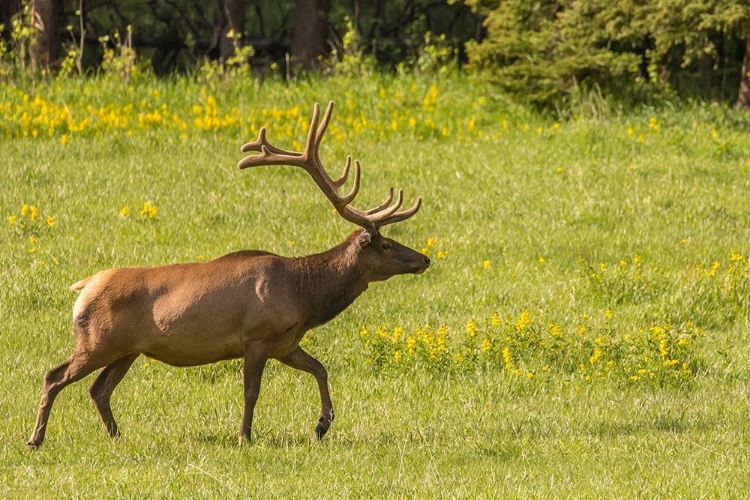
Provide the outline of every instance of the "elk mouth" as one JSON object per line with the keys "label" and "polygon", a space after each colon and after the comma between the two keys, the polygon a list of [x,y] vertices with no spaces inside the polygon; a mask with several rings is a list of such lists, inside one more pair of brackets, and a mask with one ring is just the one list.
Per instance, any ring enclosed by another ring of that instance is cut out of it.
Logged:
{"label": "elk mouth", "polygon": [[423,273],[429,268],[430,264],[430,260],[428,257],[424,256],[422,262],[413,266],[412,267],[412,274],[421,274]]}

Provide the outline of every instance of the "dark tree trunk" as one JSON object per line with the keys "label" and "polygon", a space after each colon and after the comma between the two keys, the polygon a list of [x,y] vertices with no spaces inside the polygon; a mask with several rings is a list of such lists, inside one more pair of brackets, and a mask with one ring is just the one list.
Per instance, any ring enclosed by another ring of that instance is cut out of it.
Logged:
{"label": "dark tree trunk", "polygon": [[291,42],[291,48],[293,63],[305,69],[316,69],[319,65],[319,56],[324,56],[327,52],[328,29],[326,19],[329,8],[329,0],[296,0],[293,21],[293,28]]}
{"label": "dark tree trunk", "polygon": [[245,0],[217,0],[217,10],[214,31],[214,35],[211,47],[211,51],[218,51],[218,54],[222,61],[225,61],[233,55],[235,50],[235,43],[242,44],[243,40],[237,38],[233,39],[227,36],[230,31],[234,32],[236,36],[244,37],[245,5]]}
{"label": "dark tree trunk", "polygon": [[21,9],[21,4],[20,0],[2,0],[0,3],[0,24],[3,24],[2,36],[6,41],[10,40],[11,23],[13,16],[17,14]]}
{"label": "dark tree trunk", "polygon": [[62,0],[33,0],[32,10],[34,27],[39,30],[33,48],[33,57],[38,67],[44,68],[48,68],[56,62],[58,53],[57,48],[57,36],[60,28],[62,13]]}
{"label": "dark tree trunk", "polygon": [[746,110],[750,108],[750,31],[749,31],[746,38],[746,44],[744,57],[742,67],[740,84],[738,96],[735,105],[735,109],[742,110]]}

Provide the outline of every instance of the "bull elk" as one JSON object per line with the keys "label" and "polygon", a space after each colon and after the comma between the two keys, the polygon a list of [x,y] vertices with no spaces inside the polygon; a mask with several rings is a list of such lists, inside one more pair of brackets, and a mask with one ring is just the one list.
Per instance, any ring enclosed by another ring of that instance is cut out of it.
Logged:
{"label": "bull elk", "polygon": [[394,275],[425,272],[431,261],[425,256],[380,234],[381,227],[410,218],[420,209],[421,197],[408,210],[398,211],[404,198],[401,189],[393,202],[393,189],[381,205],[364,211],[351,206],[360,186],[360,163],[355,161],[353,188],[344,196],[337,194],[350,172],[351,156],[338,180],[331,179],[319,159],[319,147],[331,117],[334,102],[330,102],[319,124],[320,107],[315,104],[304,152],[286,151],[268,143],[265,128],[260,129],[258,139],[243,146],[241,152],[257,152],[239,161],[238,168],[286,164],[304,169],[344,219],[360,227],[340,244],[324,252],[300,258],[288,258],[263,251],[239,251],[205,263],[176,264],[150,268],[136,267],[107,269],[73,284],[71,289],[81,291],[72,309],[76,342],[73,354],[63,363],[46,372],[36,424],[27,445],[37,447],[44,439],[51,407],[60,390],[103,367],[88,390],[110,436],[120,435],[110,406],[111,394],[140,354],[176,366],[196,366],[235,358],[243,358],[244,408],[239,441],[250,440],[253,414],[265,365],[270,358],[313,375],[319,387],[322,411],[314,432],[322,439],[334,419],[325,367],[298,345],[307,331],[334,318],[367,289],[370,282],[386,280]]}

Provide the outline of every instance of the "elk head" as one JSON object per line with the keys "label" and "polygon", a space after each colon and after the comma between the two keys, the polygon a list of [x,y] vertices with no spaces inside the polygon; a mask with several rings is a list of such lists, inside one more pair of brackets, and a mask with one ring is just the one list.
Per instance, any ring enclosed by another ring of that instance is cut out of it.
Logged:
{"label": "elk head", "polygon": [[334,104],[332,100],[328,105],[321,122],[319,105],[315,103],[304,151],[289,151],[273,146],[267,141],[265,127],[260,129],[258,139],[242,146],[241,151],[260,153],[247,156],[238,163],[238,169],[271,165],[286,165],[299,167],[306,171],[331,203],[342,218],[363,228],[352,235],[360,247],[359,258],[369,272],[371,281],[385,280],[394,275],[412,273],[423,273],[429,266],[431,260],[422,254],[380,234],[380,227],[404,220],[416,214],[421,205],[421,196],[408,210],[398,211],[403,202],[403,191],[399,190],[394,203],[394,189],[390,188],[388,196],[380,205],[366,210],[355,209],[351,204],[358,193],[360,185],[360,164],[358,160],[354,161],[354,180],[350,191],[344,196],[339,195],[338,190],[347,181],[352,165],[352,158],[348,155],[342,174],[337,180],[333,180],[326,171],[319,157],[319,148],[331,117]]}

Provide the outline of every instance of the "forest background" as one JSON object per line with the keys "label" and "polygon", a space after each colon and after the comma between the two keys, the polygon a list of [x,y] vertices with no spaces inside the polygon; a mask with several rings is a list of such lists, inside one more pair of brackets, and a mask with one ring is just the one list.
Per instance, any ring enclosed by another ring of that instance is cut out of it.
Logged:
{"label": "forest background", "polygon": [[482,72],[501,90],[538,106],[551,107],[595,93],[628,105],[667,95],[732,102],[740,110],[750,106],[750,5],[740,0],[577,1],[541,0],[392,1],[282,0],[6,0],[0,10],[5,66],[0,74],[9,74],[13,67],[36,69],[43,72],[87,72],[113,65],[114,53],[125,54],[140,70],[159,75],[189,71],[207,60],[231,65],[248,64],[258,73],[277,72],[289,78],[301,71],[331,72],[336,71],[401,70]]}

